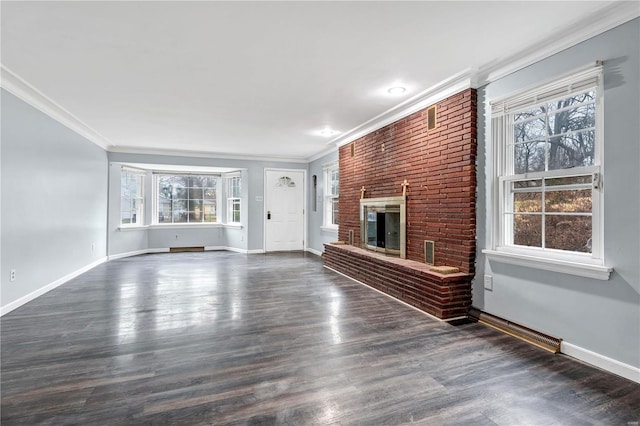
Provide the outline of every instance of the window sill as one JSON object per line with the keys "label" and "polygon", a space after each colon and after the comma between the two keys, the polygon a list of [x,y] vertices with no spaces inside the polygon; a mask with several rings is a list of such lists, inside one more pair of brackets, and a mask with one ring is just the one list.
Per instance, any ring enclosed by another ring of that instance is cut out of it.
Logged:
{"label": "window sill", "polygon": [[[200,223],[194,224],[184,223],[182,224],[155,224],[144,227],[144,228],[159,229],[184,229],[195,228],[199,229],[206,228],[221,228],[242,229],[244,225],[240,224],[235,224],[213,223]],[[138,227],[134,229],[139,229]]]}
{"label": "window sill", "polygon": [[320,227],[321,231],[328,232],[338,232],[339,229],[338,226],[326,226],[324,225]]}
{"label": "window sill", "polygon": [[590,264],[564,260],[550,259],[510,252],[491,250],[486,249],[481,252],[486,255],[488,259],[498,262],[544,270],[562,273],[601,280],[608,280],[613,268],[605,266]]}
{"label": "window sill", "polygon": [[141,225],[142,226],[120,226],[118,227],[118,231],[134,231],[145,230],[149,228],[149,226],[145,226]]}
{"label": "window sill", "polygon": [[225,226],[221,223],[199,223],[195,224],[183,223],[181,224],[157,224],[149,225],[149,229],[186,229],[191,228],[195,229],[210,228],[219,228]]}

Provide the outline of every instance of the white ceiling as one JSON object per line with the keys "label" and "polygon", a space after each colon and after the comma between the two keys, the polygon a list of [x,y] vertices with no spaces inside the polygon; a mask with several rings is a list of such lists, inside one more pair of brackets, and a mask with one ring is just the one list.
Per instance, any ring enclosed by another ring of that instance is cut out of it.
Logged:
{"label": "white ceiling", "polygon": [[[1,1],[2,65],[96,132],[110,151],[139,152],[179,152],[197,155],[282,158],[304,161],[334,146],[327,144],[345,139],[353,129],[460,72],[475,76],[520,56],[528,50],[559,41],[584,23],[591,25],[613,7],[611,1],[487,2],[363,2],[122,2],[19,2]],[[409,89],[401,96],[389,96],[386,89],[399,82]],[[314,133],[328,126],[343,133],[328,139]]]}

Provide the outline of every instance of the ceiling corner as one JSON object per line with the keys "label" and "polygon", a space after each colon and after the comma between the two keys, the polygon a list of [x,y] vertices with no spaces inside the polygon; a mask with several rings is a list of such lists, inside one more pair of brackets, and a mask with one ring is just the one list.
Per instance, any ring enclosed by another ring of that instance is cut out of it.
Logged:
{"label": "ceiling corner", "polygon": [[555,32],[522,51],[508,56],[493,64],[479,68],[476,78],[478,87],[485,85],[551,56],[562,51],[625,23],[640,16],[640,1],[615,1],[587,17],[564,27],[561,31]]}
{"label": "ceiling corner", "polygon": [[112,142],[57,103],[12,71],[2,64],[0,64],[0,86],[7,91],[38,110],[105,150],[113,146]]}

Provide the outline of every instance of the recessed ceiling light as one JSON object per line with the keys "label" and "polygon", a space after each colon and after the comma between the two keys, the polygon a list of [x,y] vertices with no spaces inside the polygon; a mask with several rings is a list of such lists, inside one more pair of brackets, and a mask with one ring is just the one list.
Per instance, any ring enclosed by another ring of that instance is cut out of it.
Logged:
{"label": "recessed ceiling light", "polygon": [[406,88],[401,86],[395,86],[388,89],[388,93],[392,95],[398,95],[403,93],[406,92]]}
{"label": "recessed ceiling light", "polygon": [[317,133],[320,135],[326,137],[330,137],[335,135],[339,133],[338,131],[330,129],[331,128],[324,128]]}

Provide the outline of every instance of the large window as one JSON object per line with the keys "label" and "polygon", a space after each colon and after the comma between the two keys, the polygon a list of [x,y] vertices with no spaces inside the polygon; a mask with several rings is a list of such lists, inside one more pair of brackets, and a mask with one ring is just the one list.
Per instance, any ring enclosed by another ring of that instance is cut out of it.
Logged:
{"label": "large window", "polygon": [[160,224],[211,223],[219,222],[218,207],[218,187],[220,179],[218,175],[165,174],[155,174],[156,191],[155,196],[156,223]]}
{"label": "large window", "polygon": [[240,223],[241,217],[241,178],[239,175],[227,176],[227,223]]}
{"label": "large window", "polygon": [[492,103],[492,126],[497,192],[495,245],[497,250],[538,257],[569,260],[583,263],[602,264],[602,202],[601,148],[602,90],[601,71],[598,66]]}
{"label": "large window", "polygon": [[325,180],[324,185],[324,227],[337,228],[338,226],[339,185],[339,171],[337,163],[333,163],[324,167],[324,173]]}
{"label": "large window", "polygon": [[145,172],[134,170],[123,167],[121,171],[121,225],[126,227],[129,226],[143,226],[143,220],[144,180]]}

